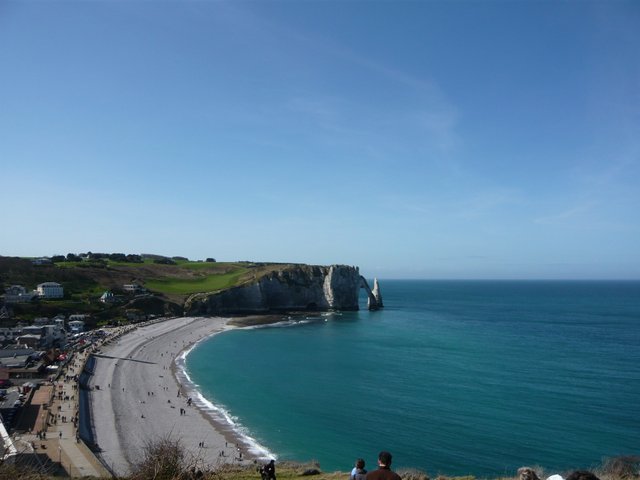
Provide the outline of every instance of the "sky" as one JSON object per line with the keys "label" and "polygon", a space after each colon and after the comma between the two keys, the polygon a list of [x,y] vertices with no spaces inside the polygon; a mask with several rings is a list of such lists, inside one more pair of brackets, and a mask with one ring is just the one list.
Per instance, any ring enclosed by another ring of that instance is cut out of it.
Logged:
{"label": "sky", "polygon": [[357,265],[366,277],[456,279],[640,279],[640,3],[636,1],[343,1],[3,0],[0,4],[0,255],[33,256],[88,252],[153,253],[187,258]]}

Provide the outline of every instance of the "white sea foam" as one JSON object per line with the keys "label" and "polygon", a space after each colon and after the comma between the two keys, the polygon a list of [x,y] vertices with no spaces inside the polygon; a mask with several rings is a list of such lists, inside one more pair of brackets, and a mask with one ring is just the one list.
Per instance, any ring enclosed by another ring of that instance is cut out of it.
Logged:
{"label": "white sea foam", "polygon": [[[274,328],[285,328],[300,325],[311,323],[315,320],[306,316],[304,319],[292,317],[287,317],[287,319],[279,322],[262,325],[255,325],[243,327],[241,328],[249,330],[253,329]],[[315,319],[316,321],[319,319]]]}
{"label": "white sea foam", "polygon": [[191,395],[196,406],[216,422],[227,426],[238,435],[242,444],[249,453],[261,460],[272,459],[278,459],[277,455],[261,444],[250,434],[249,430],[240,423],[237,418],[233,416],[223,407],[215,404],[205,397],[199,389],[199,385],[193,382],[187,371],[186,364],[186,360],[190,352],[201,342],[212,337],[206,337],[196,342],[191,346],[180,353],[176,359],[176,365],[177,369],[176,374],[181,385]]}

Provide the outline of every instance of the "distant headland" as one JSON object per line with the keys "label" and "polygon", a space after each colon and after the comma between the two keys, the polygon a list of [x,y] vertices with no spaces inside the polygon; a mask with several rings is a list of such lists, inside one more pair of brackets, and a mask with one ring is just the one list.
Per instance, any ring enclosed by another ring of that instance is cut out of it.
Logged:
{"label": "distant headland", "polygon": [[0,320],[5,323],[18,320],[31,321],[37,318],[73,315],[91,328],[107,324],[136,322],[162,316],[200,315],[269,314],[277,313],[340,310],[358,310],[359,291],[362,287],[368,295],[368,308],[373,310],[384,306],[377,279],[372,290],[356,266],[339,265],[323,266],[301,264],[240,261],[234,262],[218,262],[213,258],[195,261],[179,256],[170,257],[152,254],[96,253],[89,252],[36,258],[0,257],[0,301]]}

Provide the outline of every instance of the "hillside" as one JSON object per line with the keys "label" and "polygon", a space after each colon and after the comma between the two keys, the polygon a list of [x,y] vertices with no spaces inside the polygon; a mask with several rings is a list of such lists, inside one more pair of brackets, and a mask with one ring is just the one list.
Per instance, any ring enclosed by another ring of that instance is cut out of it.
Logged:
{"label": "hillside", "polygon": [[[60,261],[49,264],[34,264],[32,259],[0,256],[0,292],[4,292],[5,288],[12,285],[20,285],[29,290],[35,289],[38,284],[45,282],[59,282],[64,288],[64,299],[36,300],[29,303],[7,305],[10,309],[14,320],[21,319],[29,320],[39,316],[53,316],[59,313],[67,314],[82,313],[91,314],[95,323],[116,319],[122,320],[135,314],[182,315],[184,303],[188,296],[195,293],[214,292],[252,282],[270,272],[283,270],[288,265],[244,262],[227,263],[219,262],[198,262],[181,259],[175,260],[157,256],[150,256],[138,262],[116,261],[103,258],[86,260]],[[106,304],[99,301],[100,297],[106,290],[114,293],[114,302]],[[143,288],[136,292],[125,291],[124,285],[137,285]]]}

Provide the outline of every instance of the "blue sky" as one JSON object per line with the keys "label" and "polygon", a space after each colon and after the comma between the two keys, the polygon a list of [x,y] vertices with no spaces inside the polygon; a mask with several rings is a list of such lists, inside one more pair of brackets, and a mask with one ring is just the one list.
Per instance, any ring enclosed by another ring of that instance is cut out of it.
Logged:
{"label": "blue sky", "polygon": [[640,2],[246,1],[120,1],[5,1],[0,4],[0,199],[3,207],[0,254],[30,256],[92,251],[180,255],[195,259],[275,261],[359,265],[363,274],[385,278],[640,278]]}

